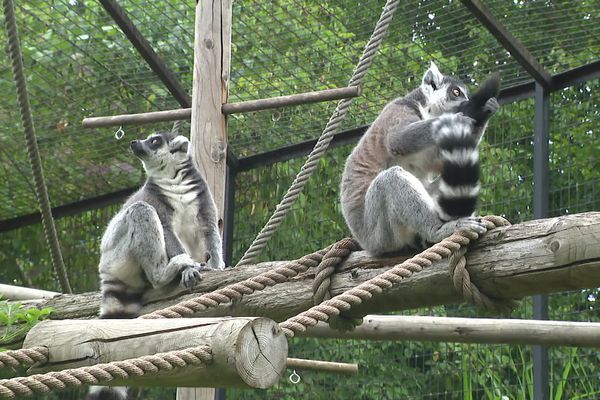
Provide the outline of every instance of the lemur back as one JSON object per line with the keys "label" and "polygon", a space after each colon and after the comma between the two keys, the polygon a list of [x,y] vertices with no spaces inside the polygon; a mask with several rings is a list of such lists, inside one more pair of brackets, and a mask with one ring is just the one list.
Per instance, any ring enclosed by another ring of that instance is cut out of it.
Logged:
{"label": "lemur back", "polygon": [[474,107],[469,102],[465,85],[451,77],[442,75],[433,63],[423,77],[422,85],[405,96],[390,102],[376,119],[347,159],[341,185],[341,201],[343,214],[352,233],[364,248],[376,254],[400,250],[407,247],[423,247],[426,242],[437,242],[457,229],[473,229],[479,232],[485,232],[484,225],[476,218],[472,218],[479,189],[479,169],[478,146],[488,118],[499,108],[496,99],[491,96],[481,105]]}
{"label": "lemur back", "polygon": [[[145,140],[130,142],[133,153],[142,161],[147,178],[143,186],[127,200],[122,208],[109,223],[101,241],[101,254],[99,266],[101,297],[100,318],[132,318],[138,315],[142,305],[142,296],[151,288],[160,288],[180,279],[180,285],[189,288],[194,286],[201,278],[200,271],[224,269],[221,240],[218,228],[216,206],[206,183],[195,166],[190,156],[188,139],[182,136],[175,136],[166,131],[151,135]],[[88,395],[89,400],[125,399],[127,392],[125,388],[92,387]]]}

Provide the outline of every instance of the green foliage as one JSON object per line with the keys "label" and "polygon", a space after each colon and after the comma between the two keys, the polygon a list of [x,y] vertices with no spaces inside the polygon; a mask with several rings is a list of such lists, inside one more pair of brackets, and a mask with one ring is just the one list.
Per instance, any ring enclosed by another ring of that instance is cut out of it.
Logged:
{"label": "green foliage", "polygon": [[28,330],[40,321],[46,319],[51,314],[52,310],[51,308],[45,308],[41,309],[23,306],[19,303],[10,303],[5,300],[0,301],[0,343],[10,342],[11,337],[8,328],[18,325],[24,330]]}

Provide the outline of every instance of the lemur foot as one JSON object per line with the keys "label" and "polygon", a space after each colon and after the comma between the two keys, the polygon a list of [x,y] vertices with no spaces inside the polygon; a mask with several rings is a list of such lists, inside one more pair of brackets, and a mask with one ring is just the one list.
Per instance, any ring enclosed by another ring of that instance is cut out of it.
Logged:
{"label": "lemur foot", "polygon": [[202,269],[201,265],[192,265],[194,266],[189,266],[182,271],[181,278],[180,286],[184,287],[189,289],[194,287],[197,283],[201,281],[202,277],[200,272]]}
{"label": "lemur foot", "polygon": [[462,230],[466,230],[474,232],[480,235],[484,234],[487,230],[486,225],[480,217],[464,217],[456,220],[450,221],[443,224],[432,236],[432,241],[437,243],[446,238],[452,234],[456,231]]}
{"label": "lemur foot", "polygon": [[222,270],[226,267],[224,262],[222,258],[218,256],[213,256],[212,254],[208,253],[207,254],[207,270]]}
{"label": "lemur foot", "polygon": [[169,263],[169,267],[176,268],[181,271],[181,277],[180,286],[186,288],[190,288],[194,287],[197,283],[201,281],[201,276],[200,271],[207,270],[206,264],[202,263],[196,263],[189,255],[185,254],[179,254],[171,259]]}

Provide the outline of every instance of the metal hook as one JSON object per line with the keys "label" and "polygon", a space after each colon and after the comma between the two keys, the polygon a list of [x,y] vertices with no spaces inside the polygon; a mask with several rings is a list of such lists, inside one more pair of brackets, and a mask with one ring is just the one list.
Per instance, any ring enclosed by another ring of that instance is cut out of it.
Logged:
{"label": "metal hook", "polygon": [[124,137],[125,133],[121,125],[117,131],[116,131],[114,135],[117,140],[121,140]]}
{"label": "metal hook", "polygon": [[299,376],[295,370],[294,369],[292,373],[289,377],[289,381],[294,384],[296,384],[300,382],[301,381],[301,377]]}

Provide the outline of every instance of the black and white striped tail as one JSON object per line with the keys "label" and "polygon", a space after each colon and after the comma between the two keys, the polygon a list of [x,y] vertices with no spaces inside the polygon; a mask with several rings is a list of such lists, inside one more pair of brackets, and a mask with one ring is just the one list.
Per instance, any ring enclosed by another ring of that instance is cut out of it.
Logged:
{"label": "black and white striped tail", "polygon": [[90,386],[86,400],[126,400],[127,396],[127,387],[110,387],[94,386]]}
{"label": "black and white striped tail", "polygon": [[142,306],[142,293],[129,288],[123,283],[115,279],[101,279],[101,296],[100,313],[99,318],[104,319],[130,319],[138,316]]}
{"label": "black and white striped tail", "polygon": [[[119,280],[101,277],[101,296],[100,313],[99,318],[104,319],[131,319],[137,317],[140,312],[142,304],[142,292],[132,290]],[[90,386],[86,400],[126,400],[127,396],[127,387],[114,387]]]}
{"label": "black and white striped tail", "polygon": [[473,215],[476,207],[480,188],[479,182],[480,172],[479,149],[478,150],[479,139],[473,132],[473,125],[466,123],[455,114],[447,114],[440,117],[434,128],[442,162],[442,168],[439,185],[439,191],[437,202],[441,210],[440,214],[443,219],[450,220]]}

